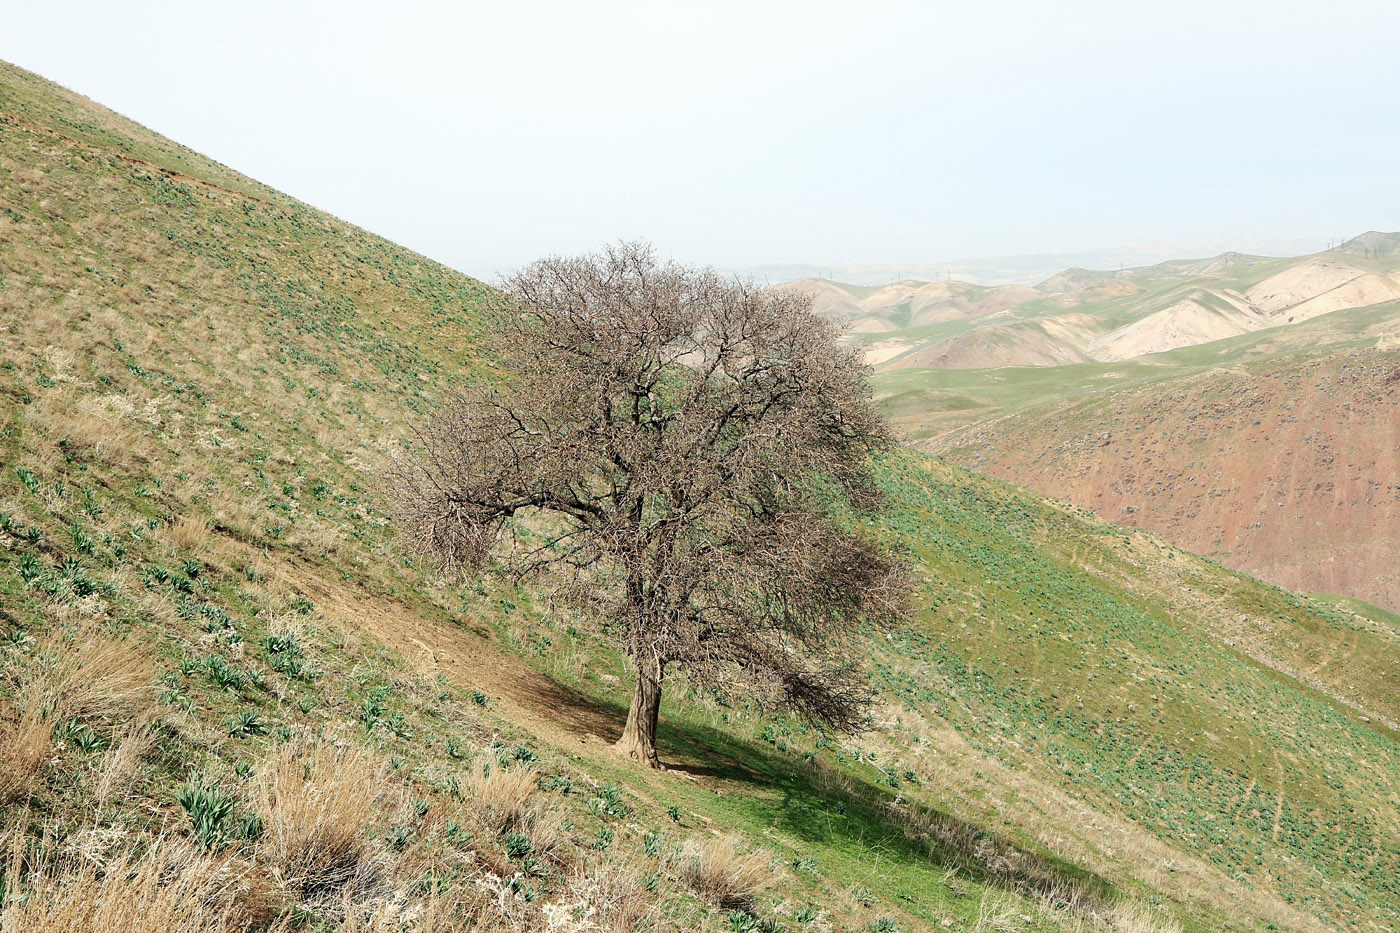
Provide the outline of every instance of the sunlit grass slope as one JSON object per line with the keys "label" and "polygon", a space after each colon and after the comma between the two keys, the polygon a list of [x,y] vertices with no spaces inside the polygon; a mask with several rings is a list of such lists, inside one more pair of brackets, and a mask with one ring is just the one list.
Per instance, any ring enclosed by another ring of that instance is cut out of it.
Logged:
{"label": "sunlit grass slope", "polygon": [[145,917],[146,929],[967,930],[1386,929],[1400,922],[1396,630],[1383,621],[1310,602],[1047,500],[902,451],[881,467],[890,502],[881,530],[923,579],[914,611],[896,632],[872,633],[870,659],[881,701],[865,736],[835,738],[671,685],[660,739],[672,772],[639,772],[607,749],[626,702],[627,670],[609,645],[541,593],[490,584],[450,588],[398,557],[372,481],[385,453],[457,380],[491,371],[474,347],[495,300],[483,285],[259,185],[31,75],[0,65],[0,808],[7,837],[0,929],[49,930],[43,905],[111,904],[79,930]]}

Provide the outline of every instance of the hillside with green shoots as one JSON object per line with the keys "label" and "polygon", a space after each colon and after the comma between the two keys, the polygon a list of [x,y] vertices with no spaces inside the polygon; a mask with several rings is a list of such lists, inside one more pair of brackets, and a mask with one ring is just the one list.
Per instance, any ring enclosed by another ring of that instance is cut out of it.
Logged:
{"label": "hillside with green shoots", "polygon": [[0,930],[774,930],[1168,931],[1393,929],[1400,921],[1400,634],[1390,618],[1338,600],[1308,600],[1054,501],[902,449],[879,464],[888,504],[878,532],[908,557],[917,581],[915,603],[897,630],[871,634],[868,663],[880,700],[863,735],[833,736],[671,683],[661,717],[662,772],[634,767],[609,748],[625,714],[629,672],[610,641],[539,592],[489,581],[453,587],[402,558],[374,483],[387,455],[461,379],[509,377],[475,349],[499,309],[488,287],[241,176],[33,75],[0,64],[0,834]]}

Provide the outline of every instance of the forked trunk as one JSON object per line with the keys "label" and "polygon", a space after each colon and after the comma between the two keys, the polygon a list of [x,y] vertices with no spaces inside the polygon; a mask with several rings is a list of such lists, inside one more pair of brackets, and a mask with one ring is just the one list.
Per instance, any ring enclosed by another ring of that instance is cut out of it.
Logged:
{"label": "forked trunk", "polygon": [[637,679],[625,727],[614,747],[623,753],[654,768],[663,768],[657,756],[656,737],[662,685],[660,677],[639,668]]}

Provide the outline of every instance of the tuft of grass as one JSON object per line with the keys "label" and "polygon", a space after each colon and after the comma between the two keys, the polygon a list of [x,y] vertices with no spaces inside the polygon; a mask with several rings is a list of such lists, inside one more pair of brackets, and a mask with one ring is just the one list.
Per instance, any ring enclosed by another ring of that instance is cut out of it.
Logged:
{"label": "tuft of grass", "polygon": [[774,885],[777,880],[766,855],[746,849],[742,841],[734,837],[712,837],[701,842],[689,841],[682,853],[677,870],[677,879],[722,910],[750,910],[756,896]]}
{"label": "tuft of grass", "polygon": [[466,803],[482,828],[494,836],[514,831],[526,823],[531,812],[532,802],[538,791],[538,779],[535,771],[529,768],[509,769],[479,759],[468,773],[463,789]]}
{"label": "tuft of grass", "polygon": [[141,710],[154,699],[153,669],[151,661],[128,642],[110,637],[100,632],[84,631],[67,639],[59,635],[50,636],[40,647],[34,660],[21,675],[24,684],[56,718],[65,719],[120,721]]}
{"label": "tuft of grass", "polygon": [[0,806],[8,806],[32,794],[51,749],[54,726],[52,721],[42,710],[27,708],[20,712],[17,720],[0,725]]}
{"label": "tuft of grass", "polygon": [[149,722],[130,727],[104,755],[100,766],[98,778],[94,786],[94,797],[100,804],[123,794],[131,785],[141,758],[154,743],[155,734]]}
{"label": "tuft of grass", "polygon": [[218,859],[188,850],[176,844],[163,841],[138,860],[124,856],[104,866],[92,862],[63,870],[54,865],[27,877],[23,889],[0,904],[0,933],[74,933],[78,931],[121,931],[125,933],[242,933],[260,919],[262,897],[251,862]]}
{"label": "tuft of grass", "polygon": [[313,745],[286,743],[259,771],[255,787],[257,809],[264,823],[263,837],[265,850],[283,886],[303,896],[333,893],[360,879],[367,879],[375,871],[367,832],[377,818],[376,801],[385,789],[384,763],[358,747],[321,742]]}

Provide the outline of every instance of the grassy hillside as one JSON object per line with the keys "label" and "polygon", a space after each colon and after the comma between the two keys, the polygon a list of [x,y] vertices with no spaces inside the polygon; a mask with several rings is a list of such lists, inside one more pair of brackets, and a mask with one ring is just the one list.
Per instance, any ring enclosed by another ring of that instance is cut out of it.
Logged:
{"label": "grassy hillside", "polygon": [[607,748],[623,718],[628,673],[612,646],[541,594],[492,583],[450,588],[401,559],[372,483],[385,454],[457,380],[498,375],[473,347],[496,310],[483,285],[263,187],[16,68],[0,66],[0,826],[6,837],[0,929],[559,930],[1382,930],[1400,924],[1400,748],[1396,735],[1400,634],[1381,618],[1297,597],[1093,516],[906,451],[881,465],[890,504],[882,533],[908,553],[922,581],[914,610],[898,631],[871,636],[870,662],[881,701],[867,734],[845,740],[670,685],[660,734],[670,771],[637,770]]}

